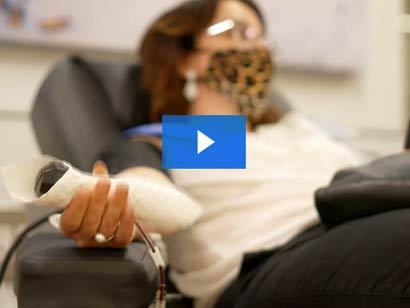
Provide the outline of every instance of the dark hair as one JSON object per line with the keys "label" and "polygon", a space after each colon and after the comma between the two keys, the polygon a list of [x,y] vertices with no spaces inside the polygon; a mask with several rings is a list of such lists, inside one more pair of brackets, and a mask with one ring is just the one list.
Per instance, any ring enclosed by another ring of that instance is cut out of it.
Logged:
{"label": "dark hair", "polygon": [[[142,83],[144,88],[149,94],[151,101],[151,110],[150,115],[152,121],[161,121],[162,114],[186,114],[188,111],[189,103],[183,95],[183,88],[186,80],[178,74],[177,68],[177,64],[182,57],[194,51],[196,38],[210,23],[214,17],[219,3],[225,0],[190,0],[165,13],[152,24],[148,30],[142,42],[140,50],[140,57],[142,69]],[[264,19],[261,12],[252,0],[236,0],[249,6],[259,17],[263,25],[265,25]]]}

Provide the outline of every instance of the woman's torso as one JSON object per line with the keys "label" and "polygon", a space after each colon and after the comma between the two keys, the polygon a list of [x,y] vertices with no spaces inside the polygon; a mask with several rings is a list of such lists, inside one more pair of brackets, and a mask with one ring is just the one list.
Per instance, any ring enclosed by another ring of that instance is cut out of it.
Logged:
{"label": "woman's torso", "polygon": [[317,188],[327,184],[336,170],[358,163],[354,154],[343,145],[330,139],[315,125],[299,114],[292,112],[282,118],[279,123],[260,126],[256,131],[247,134],[247,170],[171,170],[171,175],[175,183],[193,196],[203,205],[204,213],[197,223],[189,229],[165,239],[168,247],[169,260],[171,267],[171,278],[180,290],[185,294],[196,299],[196,307],[211,307],[218,296],[235,278],[239,272],[243,253],[280,246],[302,230],[318,221],[318,216],[314,207],[313,194]]}

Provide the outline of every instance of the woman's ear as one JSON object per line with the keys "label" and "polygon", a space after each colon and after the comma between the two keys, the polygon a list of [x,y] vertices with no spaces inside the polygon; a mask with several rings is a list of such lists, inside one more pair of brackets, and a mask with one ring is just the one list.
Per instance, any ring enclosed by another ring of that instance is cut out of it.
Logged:
{"label": "woman's ear", "polygon": [[192,63],[194,62],[192,58],[192,55],[184,55],[179,58],[176,66],[178,75],[183,78],[186,78],[187,74],[191,71],[193,70]]}

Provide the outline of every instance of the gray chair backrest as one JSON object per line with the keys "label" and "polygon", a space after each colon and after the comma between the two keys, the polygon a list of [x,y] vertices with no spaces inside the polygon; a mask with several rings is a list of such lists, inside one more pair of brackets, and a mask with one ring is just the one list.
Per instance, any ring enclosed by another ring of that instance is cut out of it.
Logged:
{"label": "gray chair backrest", "polygon": [[87,171],[91,170],[94,158],[101,149],[115,139],[124,128],[148,122],[148,101],[142,90],[138,88],[136,74],[137,66],[123,63],[104,63],[88,62],[76,57],[74,57],[57,64],[44,81],[35,99],[31,115],[33,129],[40,148],[43,153],[68,161],[78,168]]}

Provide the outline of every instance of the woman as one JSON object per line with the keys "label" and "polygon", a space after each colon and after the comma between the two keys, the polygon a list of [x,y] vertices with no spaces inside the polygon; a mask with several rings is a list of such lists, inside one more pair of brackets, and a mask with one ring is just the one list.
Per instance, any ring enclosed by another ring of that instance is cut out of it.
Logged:
{"label": "woman", "polygon": [[[318,221],[312,199],[314,190],[327,182],[336,170],[357,163],[356,157],[344,146],[331,140],[313,124],[295,112],[281,113],[270,99],[269,84],[273,69],[272,60],[265,39],[266,30],[262,15],[252,0],[199,0],[187,2],[163,15],[149,29],[142,43],[140,54],[143,76],[143,85],[151,99],[151,122],[160,122],[162,114],[246,114],[248,121],[247,170],[170,170],[170,178],[156,168],[134,165],[121,171],[115,176],[138,175],[164,182],[171,180],[203,203],[204,215],[193,227],[177,234],[164,234],[168,249],[172,280],[184,294],[194,298],[196,307],[213,307],[223,292],[234,282],[240,271],[242,258],[245,253],[279,246],[285,243],[299,232]],[[110,182],[107,177],[108,170],[102,162],[96,162],[93,173],[102,177],[92,192],[82,189],[76,193],[61,219],[61,231],[72,238],[82,247],[124,247],[138,236],[133,223],[134,216],[127,203],[128,188],[124,185],[118,187],[112,196],[108,197]],[[115,236],[108,243],[100,244],[93,239],[96,233]],[[133,141],[152,144],[160,149],[161,141],[150,136]]]}

